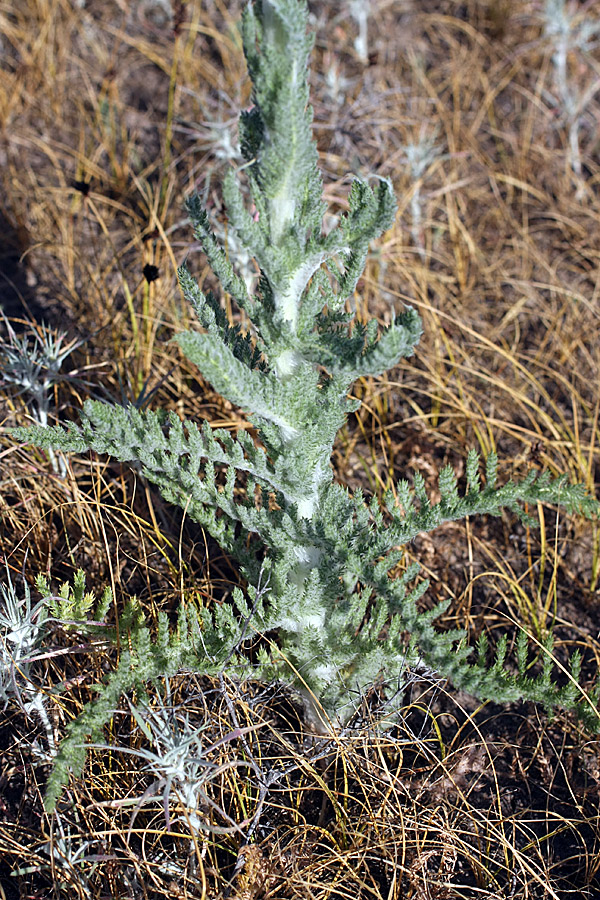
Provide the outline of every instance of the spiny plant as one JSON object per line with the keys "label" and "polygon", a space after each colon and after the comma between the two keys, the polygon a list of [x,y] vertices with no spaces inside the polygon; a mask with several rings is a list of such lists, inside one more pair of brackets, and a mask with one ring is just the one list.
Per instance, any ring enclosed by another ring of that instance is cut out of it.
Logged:
{"label": "spiny plant", "polygon": [[16,700],[26,715],[36,713],[43,725],[51,754],[56,750],[53,730],[46,709],[44,693],[37,688],[31,677],[31,668],[39,653],[39,647],[44,636],[47,622],[47,612],[43,599],[32,607],[30,587],[24,582],[24,598],[19,598],[6,563],[6,583],[0,583],[0,702],[5,710],[12,699]]}
{"label": "spiny plant", "polygon": [[[248,768],[250,763],[239,760],[218,763],[211,762],[210,754],[218,748],[252,731],[255,727],[236,728],[207,746],[201,741],[205,726],[193,726],[186,711],[176,709],[168,703],[171,697],[168,677],[166,683],[165,702],[155,708],[145,705],[138,708],[129,701],[131,713],[150,748],[144,747],[133,748],[104,744],[92,745],[97,749],[126,753],[145,761],[144,771],[156,777],[140,798],[127,800],[127,804],[136,805],[128,827],[130,836],[136,816],[143,806],[158,800],[164,811],[167,830],[171,831],[170,802],[173,793],[185,813],[177,821],[184,820],[191,831],[203,831],[223,834],[241,830],[241,826],[230,818],[211,797],[206,788],[209,782],[216,779],[227,770]],[[207,813],[211,809],[230,824],[224,826],[211,824]]]}
{"label": "spiny plant", "polygon": [[405,145],[404,150],[404,155],[413,183],[410,206],[411,222],[411,235],[414,245],[418,250],[421,260],[425,261],[427,255],[425,249],[423,233],[423,207],[421,191],[423,181],[428,170],[436,160],[442,160],[447,158],[447,154],[442,154],[441,146],[437,139],[437,133],[427,135],[426,125],[422,124],[416,140]]}
{"label": "spiny plant", "polygon": [[553,57],[555,89],[560,109],[568,127],[570,163],[574,173],[581,178],[583,172],[579,136],[581,125],[586,108],[600,88],[597,78],[593,78],[585,90],[581,90],[569,72],[569,57],[572,52],[576,53],[579,61],[583,61],[586,69],[590,68],[590,53],[598,44],[600,32],[600,22],[587,18],[587,12],[578,10],[577,5],[567,0],[546,0],[543,11],[544,33],[554,48]]}
{"label": "spiny plant", "polygon": [[6,566],[7,583],[0,583],[0,701],[6,706],[10,698],[14,696],[21,702],[22,688],[30,694],[29,673],[31,664],[43,635],[46,613],[42,600],[32,607],[30,587],[24,583],[24,597],[20,599],[13,583],[8,566]]}
{"label": "spiny plant", "polygon": [[[433,624],[447,604],[422,612],[417,603],[428,588],[415,563],[397,575],[404,547],[420,533],[473,514],[500,515],[505,508],[530,522],[523,507],[550,502],[591,517],[599,506],[580,486],[533,470],[522,480],[498,486],[496,455],[487,458],[483,485],[477,452],[468,453],[464,490],[449,466],[439,474],[439,501],[433,504],[419,472],[386,493],[384,510],[375,497],[368,503],[360,489],[352,494],[334,481],[330,459],[336,434],[360,404],[348,394],[357,378],[381,375],[413,352],[422,332],[417,311],[407,306],[380,330],[375,319],[363,324],[349,308],[372,241],[392,226],[397,208],[391,183],[383,178],[353,181],[347,211],[329,233],[323,227],[325,212],[316,144],[312,137],[307,66],[311,48],[305,0],[254,0],[245,10],[242,21],[243,44],[253,88],[253,107],[241,113],[239,129],[246,193],[232,167],[222,185],[230,225],[262,273],[253,296],[212,231],[199,198],[191,196],[187,205],[197,237],[220,284],[251,323],[247,331],[229,322],[216,296],[202,291],[184,265],[178,273],[182,291],[196,312],[200,328],[177,335],[177,344],[218,392],[249,415],[258,439],[178,418],[176,414],[87,400],[79,424],[15,430],[19,439],[69,452],[93,451],[140,464],[145,477],[212,535],[238,563],[247,588],[213,611],[181,604],[175,630],[162,615],[154,640],[137,604],[129,605],[120,660],[93,702],[72,725],[56,761],[47,797],[51,807],[70,768],[81,771],[86,736],[97,734],[124,692],[182,669],[286,681],[303,692],[310,720],[321,732],[348,721],[371,685],[377,682],[391,693],[390,714],[402,704],[402,681],[411,666],[440,672],[464,691],[500,702],[529,698],[550,707],[576,708],[594,727],[598,721],[595,707],[577,686],[581,659],[574,653],[566,685],[559,687],[552,675],[552,645],[548,643],[531,659],[525,633],[517,639],[514,665],[504,665],[509,643],[504,637],[492,659],[482,637],[474,663],[463,631],[438,632]],[[253,654],[245,652],[246,640],[265,637]],[[536,659],[541,663],[540,675],[530,674]]]}
{"label": "spiny plant", "polygon": [[[7,332],[7,338],[0,338],[0,387],[13,386],[18,389],[17,395],[23,394],[31,400],[30,409],[31,418],[42,426],[47,426],[54,386],[64,380],[73,380],[73,374],[62,374],[61,369],[68,356],[82,344],[83,340],[75,340],[65,343],[66,332],[53,333],[51,329],[44,324],[31,325],[23,335],[18,335],[4,314],[0,310]],[[54,471],[64,476],[66,472],[63,460],[57,461],[51,448],[49,453]]]}
{"label": "spiny plant", "polygon": [[[239,677],[255,672],[246,659],[233,652],[244,641],[250,614],[244,595],[238,587],[234,592],[235,607],[247,616],[240,622],[229,605],[223,603],[214,614],[191,603],[180,605],[175,629],[171,627],[168,617],[163,611],[159,612],[155,638],[146,622],[142,608],[135,597],[129,600],[120,615],[118,628],[106,620],[112,595],[109,589],[105,589],[99,602],[85,591],[85,576],[80,570],[75,577],[73,586],[63,585],[58,594],[51,594],[46,579],[39,577],[36,584],[42,592],[42,604],[60,614],[55,618],[68,628],[116,646],[121,642],[122,648],[116,668],[108,675],[97,696],[67,728],[67,735],[55,757],[46,787],[45,802],[47,810],[53,810],[71,771],[77,775],[82,771],[86,755],[86,738],[101,739],[103,727],[112,716],[122,696],[135,689],[141,707],[147,706],[147,684],[160,682],[182,671],[193,671],[209,675],[217,675],[227,669]],[[256,609],[264,612],[263,599],[264,590],[259,580],[258,588],[249,585],[248,593]],[[93,619],[87,616],[94,609]]]}
{"label": "spiny plant", "polygon": [[79,897],[93,897],[89,881],[102,858],[101,854],[89,852],[97,841],[81,839],[81,823],[76,820],[76,828],[58,814],[54,816],[52,837],[38,848],[36,864],[18,868],[12,873],[15,877],[48,870],[52,873],[54,887],[68,891],[76,890]]}
{"label": "spiny plant", "polygon": [[361,62],[367,64],[369,59],[368,48],[368,19],[371,12],[371,4],[372,0],[348,0],[347,8],[351,15],[354,19],[358,26],[359,32],[354,42],[354,47]]}

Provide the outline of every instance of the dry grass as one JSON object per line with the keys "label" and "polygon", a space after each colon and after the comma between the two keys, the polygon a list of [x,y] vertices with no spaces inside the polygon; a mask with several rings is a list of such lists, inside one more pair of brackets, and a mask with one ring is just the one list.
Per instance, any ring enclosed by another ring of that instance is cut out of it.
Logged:
{"label": "dry grass", "polygon": [[[386,321],[391,303],[411,302],[424,318],[425,336],[416,355],[379,381],[365,380],[355,387],[364,404],[339,438],[334,458],[338,478],[378,495],[413,467],[423,472],[431,487],[444,463],[460,468],[468,448],[497,449],[505,477],[539,464],[595,487],[599,440],[600,191],[598,162],[600,101],[593,93],[579,124],[582,175],[570,165],[568,124],[555,100],[552,55],[536,0],[377,0],[369,28],[370,65],[361,65],[353,48],[355,25],[337,4],[313,3],[317,30],[313,84],[316,131],[331,209],[344,207],[351,172],[377,171],[393,178],[401,205],[397,223],[371,256],[355,302]],[[412,684],[401,723],[382,738],[366,727],[323,745],[306,731],[291,698],[277,690],[181,678],[171,686],[172,702],[205,728],[211,763],[223,769],[210,783],[205,825],[225,832],[191,830],[173,796],[169,826],[159,804],[143,806],[131,823],[134,801],[150,783],[135,755],[96,750],[54,818],[42,813],[46,733],[39,719],[9,703],[0,729],[0,895],[6,898],[328,898],[439,900],[474,898],[600,897],[598,850],[599,743],[566,715],[549,718],[533,707],[495,708],[431,683]],[[168,341],[189,321],[174,274],[186,256],[201,280],[210,278],[182,211],[184,194],[199,189],[217,217],[221,209],[219,186],[236,112],[249,95],[236,23],[240,4],[214,0],[167,3],[156,0],[6,0],[0,4],[1,304],[16,328],[39,319],[85,342],[72,356],[52,399],[56,415],[71,419],[89,394],[148,401],[232,429],[245,426],[239,412],[213,392]],[[237,575],[214,543],[131,472],[104,458],[70,458],[64,478],[43,454],[5,439],[0,454],[0,546],[12,580],[47,572],[55,585],[84,567],[90,588],[111,585],[119,608],[137,594],[151,623],[160,609],[175,610],[182,595],[206,604],[226,596]],[[428,600],[452,599],[445,623],[496,636],[516,622],[539,640],[555,625],[557,658],[579,645],[588,678],[600,664],[598,610],[599,532],[597,526],[541,508],[541,531],[525,529],[510,518],[447,526],[410,547],[433,580]],[[58,629],[35,668],[57,739],[115,659]],[[123,703],[106,738],[132,750],[141,744],[130,709]],[[598,77],[598,55],[570,54],[570,77],[583,94]],[[6,387],[0,398],[4,426],[27,422],[27,399]],[[600,2],[579,3],[583,17],[600,19]],[[413,146],[430,149],[415,169]]]}

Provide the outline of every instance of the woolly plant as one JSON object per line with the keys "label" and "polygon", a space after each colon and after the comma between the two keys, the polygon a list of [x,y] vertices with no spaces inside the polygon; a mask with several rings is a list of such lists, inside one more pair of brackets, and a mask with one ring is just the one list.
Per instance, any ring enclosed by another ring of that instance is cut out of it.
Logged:
{"label": "woolly plant", "polygon": [[[577,708],[596,723],[595,710],[578,689],[579,656],[573,655],[568,683],[559,687],[553,678],[551,644],[538,649],[542,672],[533,676],[525,633],[517,639],[515,664],[504,666],[508,643],[502,639],[492,659],[483,639],[474,658],[462,631],[438,631],[433,624],[447,604],[422,612],[418,602],[429,586],[412,564],[396,576],[405,546],[420,533],[474,514],[499,515],[505,508],[526,520],[523,507],[549,502],[586,516],[596,515],[599,505],[578,485],[533,470],[522,480],[498,486],[496,455],[487,457],[483,484],[477,452],[468,455],[464,490],[449,467],[439,473],[439,502],[432,503],[420,473],[385,494],[385,507],[336,483],[330,460],[336,434],[361,403],[349,395],[354,381],[365,376],[379,376],[412,354],[422,332],[417,311],[407,306],[384,328],[359,321],[350,302],[365,265],[369,244],[393,225],[396,207],[392,184],[385,178],[353,181],[346,212],[328,234],[323,227],[325,208],[316,144],[312,136],[307,66],[312,43],[305,0],[254,0],[245,10],[242,21],[243,45],[253,89],[251,108],[241,113],[239,128],[244,175],[231,168],[222,185],[229,225],[261,271],[257,290],[252,296],[213,232],[199,198],[191,197],[187,204],[196,237],[222,287],[250,323],[246,330],[229,322],[217,296],[202,291],[185,266],[178,271],[181,290],[196,312],[198,327],[175,337],[180,348],[217,392],[246,413],[255,430],[256,441],[244,429],[235,434],[168,413],[87,400],[79,424],[17,429],[20,439],[75,454],[90,450],[136,464],[167,500],[183,508],[238,562],[245,587],[213,612],[182,605],[174,631],[163,616],[154,642],[139,610],[129,613],[129,638],[116,669],[81,718],[75,722],[58,758],[49,797],[52,805],[69,767],[82,768],[84,737],[98,733],[123,692],[183,668],[210,674],[226,670],[258,679],[280,679],[302,691],[310,718],[320,732],[348,721],[368,688],[376,682],[389,691],[391,711],[402,703],[403,674],[416,665],[443,674],[458,688],[499,702],[529,698],[551,707]],[[264,636],[257,653],[245,654],[246,640]]]}

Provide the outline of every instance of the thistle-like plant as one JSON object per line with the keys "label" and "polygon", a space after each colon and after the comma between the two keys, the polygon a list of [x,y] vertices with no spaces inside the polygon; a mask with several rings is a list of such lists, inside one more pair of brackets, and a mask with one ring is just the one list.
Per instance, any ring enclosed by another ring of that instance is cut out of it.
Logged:
{"label": "thistle-like plant", "polygon": [[[212,613],[182,606],[174,632],[163,616],[154,643],[139,611],[130,610],[130,638],[115,670],[95,701],[70,728],[68,751],[58,755],[52,798],[70,766],[81,767],[83,737],[101,728],[124,691],[183,668],[209,673],[223,670],[289,682],[303,690],[314,725],[322,731],[348,719],[372,683],[397,686],[409,666],[429,667],[447,676],[458,687],[494,701],[537,700],[549,708],[558,704],[597,716],[577,687],[579,657],[572,658],[569,682],[560,688],[553,679],[551,646],[540,647],[541,674],[532,676],[526,636],[519,637],[514,667],[504,667],[508,643],[502,640],[492,661],[484,639],[474,662],[462,631],[439,632],[433,624],[446,605],[424,612],[417,606],[428,585],[413,564],[396,576],[404,547],[420,533],[473,514],[500,515],[505,508],[526,519],[522,506],[548,501],[591,517],[599,508],[581,486],[532,471],[521,481],[497,486],[497,457],[489,454],[482,485],[477,452],[469,452],[464,490],[449,467],[439,474],[439,502],[432,504],[420,473],[385,494],[385,507],[335,483],[330,458],[336,434],[359,404],[349,393],[358,377],[380,375],[412,353],[422,331],[417,312],[408,306],[380,330],[375,319],[363,324],[348,308],[364,266],[370,242],[393,225],[396,207],[392,186],[387,179],[355,180],[345,213],[327,234],[322,226],[325,213],[308,97],[307,63],[312,43],[306,32],[307,10],[304,0],[257,0],[246,7],[242,22],[244,48],[253,88],[253,106],[239,117],[243,173],[230,170],[222,187],[230,226],[256,262],[261,273],[257,292],[252,296],[210,228],[208,216],[197,197],[187,201],[196,236],[223,288],[252,323],[247,332],[229,322],[217,297],[200,289],[185,266],[178,272],[182,291],[197,313],[199,328],[176,336],[179,347],[217,391],[248,414],[258,440],[242,430],[236,435],[166,413],[86,401],[80,424],[16,430],[21,439],[71,452],[93,451],[140,464],[146,478],[204,528],[237,560],[247,587]],[[266,637],[249,664],[243,641],[258,634]],[[253,206],[249,210],[237,178],[244,174]],[[268,577],[268,592],[260,586],[260,577]]]}
{"label": "thistle-like plant", "polygon": [[553,47],[554,80],[556,97],[563,118],[568,128],[570,165],[575,175],[581,178],[583,172],[579,136],[581,126],[586,109],[600,87],[597,77],[592,78],[587,87],[583,91],[569,74],[569,57],[573,52],[578,57],[578,61],[585,60],[585,69],[591,68],[589,61],[590,51],[598,46],[600,31],[600,22],[586,17],[586,12],[578,10],[577,5],[569,0],[546,0],[543,13],[544,29],[545,36]]}
{"label": "thistle-like plant", "polygon": [[347,6],[348,10],[358,26],[359,32],[354,42],[354,47],[361,62],[367,64],[369,59],[368,48],[368,22],[372,0],[348,0]]}
{"label": "thistle-like plant", "polygon": [[[164,810],[166,828],[171,829],[170,803],[174,794],[184,813],[178,820],[184,820],[192,831],[227,833],[242,829],[218,805],[206,790],[208,783],[216,779],[227,769],[248,767],[249,763],[239,760],[217,764],[210,759],[211,753],[219,747],[253,730],[252,726],[237,728],[207,746],[202,741],[203,726],[193,726],[185,710],[179,711],[166,704],[153,709],[149,706],[138,708],[129,701],[130,710],[143,736],[150,747],[133,748],[102,744],[94,745],[96,749],[117,750],[145,761],[144,770],[155,778],[140,798],[126,801],[135,807],[129,826],[130,834],[136,817],[143,806],[159,800]],[[212,808],[228,825],[212,825],[208,813]],[[169,683],[166,679],[166,697],[169,698]]]}
{"label": "thistle-like plant", "polygon": [[39,690],[31,679],[30,672],[32,664],[39,655],[39,646],[44,636],[47,617],[47,611],[42,600],[32,606],[30,587],[24,582],[24,597],[20,598],[13,583],[8,565],[6,565],[7,582],[0,584],[0,702],[5,710],[11,699],[16,699],[24,713],[28,715],[35,713],[39,718],[46,733],[50,754],[53,755],[56,749],[53,730],[46,710],[44,694]]}
{"label": "thistle-like plant", "polygon": [[[180,604],[176,626],[172,628],[165,612],[159,612],[156,635],[153,639],[142,610],[135,596],[127,603],[119,618],[119,635],[123,647],[116,667],[107,677],[97,696],[68,727],[67,734],[54,760],[46,787],[45,803],[48,810],[53,810],[71,771],[76,775],[82,771],[86,755],[86,741],[89,737],[100,742],[103,727],[113,715],[122,696],[135,689],[139,698],[145,698],[147,683],[161,681],[183,670],[216,675],[227,667],[243,676],[244,671],[251,672],[249,663],[231,651],[241,645],[248,630],[250,614],[240,589],[236,588],[233,595],[236,609],[246,611],[246,621],[236,618],[230,606],[223,603],[212,616],[206,609],[197,609],[194,604]],[[87,616],[92,607],[86,602],[85,581],[80,571],[76,576],[73,588],[63,585],[58,594],[51,594],[46,579],[38,578],[37,583],[42,592],[44,604],[58,604],[59,613],[68,613],[69,619],[58,619],[68,628],[116,646],[118,642],[117,628],[101,619],[113,597],[108,589],[104,591],[91,620]],[[256,610],[263,612],[263,589],[256,590],[250,585],[248,591]]]}
{"label": "thistle-like plant", "polygon": [[29,676],[31,664],[43,635],[46,611],[42,600],[32,607],[30,587],[24,583],[24,597],[20,599],[13,583],[8,566],[6,566],[7,583],[0,583],[0,702],[6,706],[10,698],[15,697],[23,706],[22,691],[29,695],[32,691]]}
{"label": "thistle-like plant", "polygon": [[39,847],[36,864],[18,868],[12,874],[16,877],[48,870],[52,873],[53,880],[55,887],[72,892],[76,889],[78,896],[91,897],[92,893],[88,882],[98,865],[98,861],[106,857],[98,854],[88,853],[97,841],[81,839],[78,828],[65,821],[58,814],[54,816],[52,837]]}
{"label": "thistle-like plant", "polygon": [[[81,340],[66,341],[66,333],[60,331],[55,333],[44,323],[33,325],[22,335],[18,335],[7,318],[2,314],[7,334],[6,338],[0,338],[0,387],[11,386],[17,388],[17,395],[24,395],[30,400],[30,414],[34,421],[45,427],[48,423],[52,394],[55,385],[70,377],[62,373],[61,370],[68,356],[82,344]],[[54,471],[64,476],[66,472],[63,460],[57,461],[52,448],[48,449]]]}
{"label": "thistle-like plant", "polygon": [[422,123],[417,139],[404,147],[404,155],[413,183],[410,206],[411,220],[411,234],[414,245],[418,250],[421,260],[425,261],[426,255],[423,231],[423,208],[421,192],[423,182],[427,172],[435,161],[445,159],[446,155],[442,153],[440,144],[437,139],[437,133],[427,135],[426,127]]}

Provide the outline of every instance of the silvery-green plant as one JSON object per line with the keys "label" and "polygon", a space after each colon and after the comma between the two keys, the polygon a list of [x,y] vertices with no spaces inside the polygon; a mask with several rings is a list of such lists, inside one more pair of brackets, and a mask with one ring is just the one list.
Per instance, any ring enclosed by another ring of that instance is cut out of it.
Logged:
{"label": "silvery-green plant", "polygon": [[569,73],[569,55],[574,52],[581,59],[586,59],[593,48],[598,46],[598,36],[600,32],[600,21],[588,19],[578,8],[576,4],[565,0],[546,0],[543,14],[544,34],[554,48],[553,57],[555,90],[557,100],[568,129],[570,163],[573,171],[578,177],[582,177],[582,166],[579,135],[583,114],[592,99],[600,88],[600,83],[597,77],[593,77],[586,89],[581,90]]}
{"label": "silvery-green plant", "polygon": [[[127,803],[135,806],[129,828],[130,834],[135,820],[142,807],[158,800],[164,809],[166,829],[171,830],[170,804],[173,796],[184,812],[176,821],[184,821],[192,832],[228,833],[241,830],[241,826],[235,822],[220,808],[207,791],[207,785],[228,769],[249,767],[249,763],[239,760],[216,763],[211,761],[211,754],[222,745],[231,742],[253,730],[252,726],[237,728],[206,746],[201,738],[206,726],[193,726],[186,711],[173,708],[169,703],[169,683],[167,678],[165,703],[153,708],[149,705],[138,707],[129,701],[129,707],[143,737],[150,746],[134,748],[103,744],[91,745],[97,749],[116,750],[136,757],[145,762],[144,771],[155,778],[140,798],[128,799]],[[229,824],[223,826],[210,824],[209,813],[211,809]]]}
{"label": "silvery-green plant", "polygon": [[25,581],[23,591],[24,597],[20,598],[11,578],[8,566],[6,566],[6,583],[0,583],[0,701],[5,709],[11,699],[16,699],[23,711],[28,715],[35,713],[40,719],[45,731],[51,756],[55,750],[54,734],[45,705],[44,694],[35,686],[30,677],[30,670],[33,662],[39,654],[39,646],[43,638],[47,616],[47,612],[43,600],[32,606],[30,588]]}
{"label": "silvery-green plant", "polygon": [[[30,402],[30,413],[35,422],[44,428],[48,423],[54,386],[64,380],[66,376],[60,372],[68,356],[84,342],[76,340],[66,342],[66,332],[55,332],[43,323],[34,325],[22,335],[18,335],[7,318],[2,314],[7,334],[6,338],[0,338],[0,387],[11,386],[17,387],[17,395],[25,395]],[[53,450],[49,447],[49,454],[54,471],[64,476],[66,472],[63,460],[57,461]]]}
{"label": "silvery-green plant", "polygon": [[235,268],[239,276],[243,278],[249,293],[255,290],[259,276],[251,254],[239,239],[234,231],[225,227],[216,214],[211,219],[211,227],[214,234],[226,249],[230,261]]}
{"label": "silvery-green plant", "polygon": [[61,586],[57,594],[53,594],[45,576],[39,575],[36,580],[36,587],[42,597],[34,606],[27,581],[23,583],[23,598],[19,596],[6,565],[6,582],[0,583],[0,702],[6,707],[10,699],[15,699],[27,715],[34,713],[40,718],[47,737],[49,752],[36,754],[48,760],[54,756],[56,749],[53,729],[46,709],[44,692],[37,687],[31,677],[31,665],[43,655],[41,645],[51,623],[61,624],[66,630],[77,629],[90,632],[95,637],[113,636],[114,630],[102,625],[112,601],[112,591],[107,587],[97,603],[94,594],[85,590],[85,576],[82,569],[75,574],[72,585],[67,582]]}
{"label": "silvery-green plant", "polygon": [[342,68],[342,64],[334,57],[329,54],[324,57],[324,71],[322,78],[324,85],[324,92],[329,101],[337,106],[341,106],[345,103],[348,90],[354,85],[356,79],[348,78],[344,75]]}
{"label": "silvery-green plant", "polygon": [[217,119],[201,122],[201,130],[199,134],[199,145],[205,147],[216,160],[223,162],[242,162],[237,137],[237,117],[222,121]]}
{"label": "silvery-green plant", "polygon": [[348,9],[358,26],[358,34],[354,42],[354,47],[361,61],[366,64],[369,60],[368,45],[368,20],[371,13],[372,0],[348,0],[347,5]]}
{"label": "silvery-green plant", "polygon": [[95,842],[91,840],[82,840],[79,831],[57,813],[54,817],[52,838],[42,844],[38,851],[40,860],[37,864],[19,868],[12,873],[15,877],[43,871],[50,870],[56,887],[72,891],[76,885],[80,896],[92,897],[92,893],[89,886],[89,879],[93,874],[98,865],[98,861],[108,857],[89,853]]}
{"label": "silvery-green plant", "polygon": [[423,233],[423,214],[422,187],[423,181],[430,167],[437,161],[447,158],[442,152],[442,148],[436,134],[427,134],[426,126],[422,125],[416,140],[405,145],[404,150],[404,157],[413,183],[412,187],[410,205],[411,223],[411,236],[422,260],[425,261],[426,257],[425,245]]}
{"label": "silvery-green plant", "polygon": [[[179,131],[195,139],[199,150],[204,151],[202,160],[200,164],[204,186],[202,192],[202,201],[208,210],[213,176],[222,172],[223,165],[239,165],[243,162],[237,138],[237,117],[228,120],[208,119],[195,126],[179,125]],[[209,214],[211,229],[228,253],[229,258],[239,275],[244,278],[249,293],[255,289],[258,278],[252,256],[233,230],[229,229],[223,224],[218,208],[211,206]]]}
{"label": "silvery-green plant", "polygon": [[[241,591],[237,588],[234,593],[236,609],[246,609],[246,621],[236,618],[231,607],[223,603],[212,616],[206,609],[197,609],[194,604],[180,604],[176,626],[172,628],[165,612],[159,612],[157,633],[153,640],[142,610],[136,598],[130,598],[119,617],[119,628],[103,620],[113,596],[108,589],[104,591],[91,619],[88,614],[95,608],[87,603],[83,574],[78,572],[73,587],[63,585],[58,594],[51,594],[45,578],[37,578],[44,604],[58,603],[59,620],[65,627],[101,640],[109,646],[117,646],[119,635],[122,648],[118,663],[98,692],[97,698],[86,706],[80,716],[68,724],[68,733],[55,757],[46,787],[45,803],[48,811],[54,810],[70,771],[80,775],[85,762],[87,738],[100,739],[103,727],[114,714],[121,697],[134,689],[140,698],[146,698],[146,683],[163,681],[183,670],[215,675],[228,668],[241,674],[252,671],[247,661],[234,652],[248,634],[250,614]],[[259,580],[258,588],[249,587],[248,592],[253,601],[255,609],[262,610],[264,590]]]}
{"label": "silvery-green plant", "polygon": [[199,122],[192,122],[180,121],[174,126],[177,132],[184,135],[193,142],[195,156],[200,156],[200,164],[202,168],[202,175],[208,183],[213,172],[224,164],[233,163],[240,164],[243,160],[240,153],[237,137],[237,113],[234,117],[228,116],[220,111],[213,115],[208,113],[206,118]]}
{"label": "silvery-green plant", "polygon": [[[433,624],[446,605],[423,612],[417,606],[428,585],[418,579],[419,565],[405,566],[403,548],[420,533],[473,514],[500,515],[505,508],[531,522],[521,507],[547,501],[592,517],[599,506],[580,486],[533,471],[522,480],[498,486],[496,455],[489,455],[482,484],[477,452],[469,452],[463,488],[450,467],[440,471],[438,503],[430,501],[422,475],[400,480],[384,497],[384,506],[336,483],[330,461],[335,436],[360,403],[349,395],[354,381],[364,376],[378,376],[412,353],[422,333],[417,311],[407,306],[382,329],[374,319],[364,324],[348,309],[372,241],[393,225],[396,207],[392,185],[384,178],[354,181],[346,211],[326,234],[317,149],[311,130],[307,65],[312,43],[306,31],[307,9],[304,0],[257,0],[246,7],[242,22],[243,43],[253,88],[253,106],[239,117],[243,173],[229,170],[222,189],[231,228],[254,258],[261,273],[257,292],[252,296],[211,229],[208,216],[197,196],[187,201],[196,236],[223,288],[252,323],[248,333],[229,322],[217,297],[200,289],[185,266],[179,272],[180,286],[197,314],[198,328],[175,337],[180,348],[218,392],[248,414],[258,439],[241,430],[237,435],[167,413],[86,401],[80,424],[16,430],[18,438],[70,452],[90,450],[140,464],[146,478],[204,528],[238,561],[246,587],[213,611],[182,604],[174,630],[163,614],[153,641],[139,606],[131,605],[119,624],[129,633],[116,668],[92,704],[70,725],[68,738],[56,760],[48,801],[51,808],[70,769],[82,770],[84,737],[99,731],[125,691],[182,669],[286,681],[302,690],[313,726],[322,732],[348,721],[373,683],[391,688],[390,712],[402,705],[401,683],[410,666],[442,672],[456,687],[495,701],[537,700],[547,707],[577,708],[595,726],[598,715],[578,689],[579,655],[572,657],[570,679],[560,687],[552,678],[552,644],[538,648],[541,673],[534,675],[525,633],[517,638],[515,665],[504,666],[509,643],[502,639],[493,660],[482,638],[474,662],[462,631],[439,632]],[[251,657],[243,648],[258,635],[264,638]],[[245,176],[253,207],[249,209],[239,179]]]}
{"label": "silvery-green plant", "polygon": [[30,589],[25,581],[24,586],[24,596],[20,598],[13,583],[7,565],[6,569],[7,583],[0,583],[0,701],[6,705],[12,696],[21,700],[21,692],[23,685],[28,685],[31,662],[36,653],[43,634],[44,623],[46,616],[44,605],[41,601],[32,606]]}

